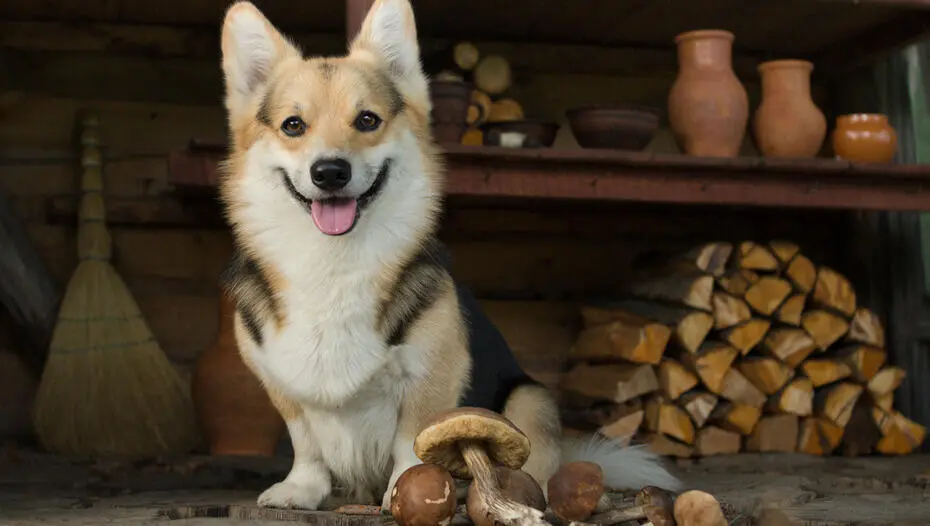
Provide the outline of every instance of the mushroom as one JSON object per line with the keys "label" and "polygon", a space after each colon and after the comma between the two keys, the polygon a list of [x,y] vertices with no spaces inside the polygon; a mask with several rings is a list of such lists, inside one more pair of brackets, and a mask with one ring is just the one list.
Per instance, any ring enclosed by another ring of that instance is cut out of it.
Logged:
{"label": "mushroom", "polygon": [[455,483],[450,473],[442,467],[434,464],[419,464],[407,469],[397,480],[391,494],[391,513],[399,526],[430,526],[449,525],[455,514],[457,505]]}
{"label": "mushroom", "polygon": [[596,512],[609,510],[611,504],[609,498],[604,492],[603,470],[598,464],[586,461],[576,461],[563,464],[547,483],[549,505],[555,515],[564,520],[571,521],[584,521]]}
{"label": "mushroom", "polygon": [[503,495],[492,468],[495,464],[518,470],[523,466],[530,454],[530,443],[525,434],[500,414],[480,408],[466,407],[444,412],[438,415],[423,428],[414,441],[414,452],[423,462],[437,464],[446,468],[456,477],[474,479],[475,491],[479,493],[487,506],[489,516],[502,524],[516,524],[528,526],[549,524],[542,520],[543,512],[515,501]]}
{"label": "mushroom", "polygon": [[[547,506],[545,495],[537,482],[527,473],[521,470],[516,470],[503,466],[497,466],[493,470],[503,496],[514,501],[544,512]],[[466,510],[469,517],[476,526],[497,526],[497,521],[490,517],[488,509],[476,485],[472,483],[468,489],[466,503]]]}
{"label": "mushroom", "polygon": [[677,522],[678,526],[727,526],[727,521],[719,503],[713,496],[705,492],[697,490],[691,490],[679,495],[674,504],[674,517]]}
{"label": "mushroom", "polygon": [[674,503],[671,495],[666,491],[654,486],[646,486],[637,493],[635,500],[636,506],[641,506],[645,515],[649,522],[656,526],[675,526],[674,511]]}

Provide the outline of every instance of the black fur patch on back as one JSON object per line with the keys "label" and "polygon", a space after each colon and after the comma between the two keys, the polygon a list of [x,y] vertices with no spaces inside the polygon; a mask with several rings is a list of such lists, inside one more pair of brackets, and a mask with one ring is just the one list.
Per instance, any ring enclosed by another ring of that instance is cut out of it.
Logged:
{"label": "black fur patch on back", "polygon": [[277,311],[277,300],[266,276],[255,260],[249,257],[240,249],[235,249],[229,263],[221,276],[221,284],[233,298],[247,331],[254,342],[260,347],[263,343],[263,337],[261,329],[262,324],[270,316],[274,316]]}
{"label": "black fur patch on back", "polygon": [[426,242],[422,248],[405,266],[401,271],[389,294],[388,299],[382,304],[379,315],[378,326],[386,338],[388,345],[397,345],[403,343],[411,326],[420,316],[427,309],[437,300],[443,280],[448,279],[448,257],[443,246],[435,239]]}

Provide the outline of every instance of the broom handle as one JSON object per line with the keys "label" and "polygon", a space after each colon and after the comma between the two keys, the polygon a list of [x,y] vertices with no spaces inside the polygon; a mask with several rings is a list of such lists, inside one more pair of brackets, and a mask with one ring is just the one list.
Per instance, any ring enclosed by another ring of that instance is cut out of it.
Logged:
{"label": "broom handle", "polygon": [[82,119],[81,143],[82,147],[81,164],[82,168],[81,187],[81,198],[78,216],[78,253],[79,261],[109,261],[112,254],[112,242],[106,227],[105,207],[103,197],[102,156],[99,147],[99,119],[95,112],[87,112]]}

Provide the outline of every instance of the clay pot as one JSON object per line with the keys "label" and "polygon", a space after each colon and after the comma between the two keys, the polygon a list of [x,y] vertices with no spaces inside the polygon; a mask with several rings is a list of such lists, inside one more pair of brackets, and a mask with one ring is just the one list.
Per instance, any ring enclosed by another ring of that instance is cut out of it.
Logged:
{"label": "clay pot", "polygon": [[201,355],[194,370],[192,380],[192,394],[200,425],[209,446],[210,454],[217,455],[273,456],[279,439],[284,429],[284,423],[279,413],[271,403],[260,382],[244,363],[235,344],[233,319],[235,307],[231,298],[223,294],[220,301],[220,319],[217,339]]}
{"label": "clay pot", "polygon": [[432,80],[430,84],[430,95],[432,107],[431,116],[431,128],[434,139],[439,143],[458,144],[467,128],[467,112],[471,102],[472,85],[468,83],[452,80]]}
{"label": "clay pot", "polygon": [[761,153],[766,157],[789,158],[808,158],[816,156],[822,146],[826,133],[826,119],[823,113],[813,102],[810,91],[810,75],[813,69],[813,63],[802,60],[777,60],[762,63],[758,67],[762,80],[762,101],[754,116],[753,129],[756,143]]}
{"label": "clay pot", "polygon": [[851,161],[881,163],[892,162],[897,146],[897,138],[895,129],[889,123],[886,115],[880,114],[851,114],[838,116],[832,138],[832,145],[835,154],[838,158]]}
{"label": "clay pot", "polygon": [[699,30],[680,34],[676,38],[678,49],[679,70],[678,75],[670,91],[668,100],[669,122],[680,148],[687,154],[698,156],[717,157],[737,157],[745,134],[748,117],[748,98],[745,90],[733,71],[731,58],[733,37],[732,32],[721,30]]}
{"label": "clay pot", "polygon": [[633,106],[622,106],[620,107],[589,107],[572,109],[566,112],[570,126],[579,145],[585,148],[610,148],[624,150],[641,150],[647,146],[660,126],[658,112],[652,108]]}

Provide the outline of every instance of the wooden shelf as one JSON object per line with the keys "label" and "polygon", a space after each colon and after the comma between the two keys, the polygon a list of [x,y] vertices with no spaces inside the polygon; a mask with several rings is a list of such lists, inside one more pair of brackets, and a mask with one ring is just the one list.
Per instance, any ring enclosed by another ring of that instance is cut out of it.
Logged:
{"label": "wooden shelf", "polygon": [[[868,165],[831,159],[777,160],[758,158],[717,159],[606,150],[522,150],[499,148],[452,146],[446,148],[448,172],[446,193],[450,196],[521,199],[621,201],[664,203],[763,206],[802,208],[881,210],[930,210],[930,165]],[[189,150],[172,155],[169,164],[169,182],[182,192],[214,188],[218,180],[217,164],[223,154],[223,147],[193,143]]]}

